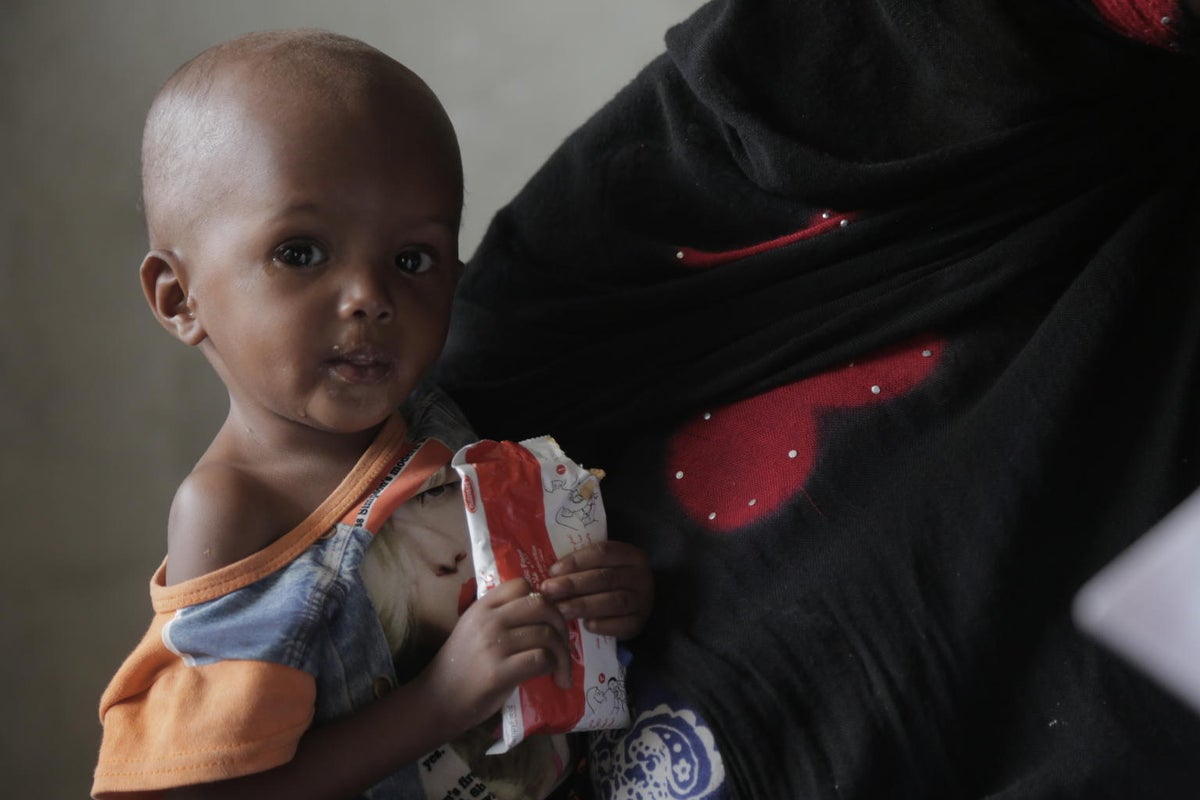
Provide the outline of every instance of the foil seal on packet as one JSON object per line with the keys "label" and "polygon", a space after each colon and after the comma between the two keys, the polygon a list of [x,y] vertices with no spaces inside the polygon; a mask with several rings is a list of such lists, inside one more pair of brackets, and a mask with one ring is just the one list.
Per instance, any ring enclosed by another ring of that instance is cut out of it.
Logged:
{"label": "foil seal on packet", "polygon": [[[505,581],[525,577],[534,588],[548,577],[551,564],[582,546],[607,539],[607,525],[597,476],[569,459],[551,437],[539,437],[518,442],[484,440],[461,448],[451,463],[461,477],[479,597]],[[615,637],[591,634],[576,620],[570,620],[568,630],[572,663],[572,687],[564,690],[548,674],[525,681],[506,701],[502,713],[502,738],[487,752],[504,753],[529,735],[626,727],[630,723],[624,685],[624,669],[618,658]]]}

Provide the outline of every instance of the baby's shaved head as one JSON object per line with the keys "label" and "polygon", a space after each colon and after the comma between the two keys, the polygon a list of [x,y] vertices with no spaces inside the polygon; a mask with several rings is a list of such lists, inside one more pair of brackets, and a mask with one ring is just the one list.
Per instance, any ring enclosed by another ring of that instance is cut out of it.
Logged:
{"label": "baby's shaved head", "polygon": [[204,212],[204,204],[217,200],[229,182],[246,176],[215,174],[211,168],[228,148],[237,146],[238,137],[246,128],[244,112],[273,103],[312,103],[318,113],[334,115],[351,111],[369,114],[373,103],[389,102],[399,91],[428,110],[449,166],[461,186],[461,162],[453,127],[435,95],[417,75],[382,52],[356,39],[316,29],[251,33],[214,46],[182,65],[161,88],[149,111],[143,133],[142,158],[143,199],[151,248],[167,247]]}

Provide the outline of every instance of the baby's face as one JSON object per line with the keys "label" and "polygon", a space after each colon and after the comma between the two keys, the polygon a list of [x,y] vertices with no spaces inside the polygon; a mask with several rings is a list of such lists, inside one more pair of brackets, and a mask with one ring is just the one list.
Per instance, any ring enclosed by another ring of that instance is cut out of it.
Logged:
{"label": "baby's face", "polygon": [[447,637],[459,618],[459,609],[466,594],[473,600],[475,592],[474,573],[466,515],[457,475],[451,468],[442,472],[431,488],[406,503],[393,513],[390,522],[400,534],[415,583],[411,597],[415,597],[412,617],[416,623],[416,634],[425,644],[437,646]]}
{"label": "baby's face", "polygon": [[188,304],[203,327],[205,352],[225,381],[236,406],[330,432],[359,432],[371,428],[393,413],[439,354],[446,332],[452,296],[460,268],[457,239],[461,200],[458,172],[428,98],[403,85],[376,86],[360,97],[332,98],[303,90],[257,86],[249,73],[218,85],[230,130],[213,156],[197,202],[205,203],[183,256],[189,266]]}

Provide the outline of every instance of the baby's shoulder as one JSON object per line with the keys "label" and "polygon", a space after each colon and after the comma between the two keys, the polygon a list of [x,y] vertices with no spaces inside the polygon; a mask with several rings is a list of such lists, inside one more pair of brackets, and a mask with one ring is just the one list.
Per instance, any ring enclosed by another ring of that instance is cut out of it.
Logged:
{"label": "baby's shoulder", "polygon": [[177,490],[171,507],[168,525],[168,555],[166,583],[173,584],[209,573],[247,557],[264,548],[287,531],[286,513],[273,490],[254,475],[233,465],[218,462],[200,464],[186,477]]}

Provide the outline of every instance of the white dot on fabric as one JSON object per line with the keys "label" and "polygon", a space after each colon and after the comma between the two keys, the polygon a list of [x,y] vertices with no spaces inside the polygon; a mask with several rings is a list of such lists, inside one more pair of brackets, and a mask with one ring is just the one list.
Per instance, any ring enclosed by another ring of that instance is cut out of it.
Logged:
{"label": "white dot on fabric", "polygon": [[1161,23],[1164,25],[1170,25],[1172,22],[1172,18],[1168,16],[1161,17]]}
{"label": "white dot on fabric", "polygon": [[832,214],[828,211],[824,211],[821,215],[823,219],[827,219],[831,218]]}
{"label": "white dot on fabric", "polygon": [[788,458],[793,459],[797,457],[798,453],[797,451],[793,449],[788,452]]}
{"label": "white dot on fabric", "polygon": [[922,356],[927,358],[932,356],[932,351],[928,349],[926,349],[922,351]]}
{"label": "white dot on fabric", "polygon": [[849,224],[849,220],[847,219],[841,219],[839,223],[840,227],[845,227]]}
{"label": "white dot on fabric", "polygon": [[717,516],[715,512],[710,512],[708,516],[709,521],[710,520],[714,520]]}
{"label": "white dot on fabric", "polygon": [[675,474],[675,478],[677,479],[681,479],[685,476],[683,471],[677,471]]}
{"label": "white dot on fabric", "polygon": [[870,391],[871,389],[872,394],[880,394],[882,388],[878,385],[872,385]]}
{"label": "white dot on fabric", "polygon": [[711,420],[712,414],[709,412],[705,412],[703,415],[703,419],[707,420]]}
{"label": "white dot on fabric", "polygon": [[756,499],[750,499],[748,503],[749,506],[753,506],[756,505],[757,501]]}
{"label": "white dot on fabric", "polygon": [[676,252],[675,257],[678,259],[683,259],[685,254],[682,250]]}

